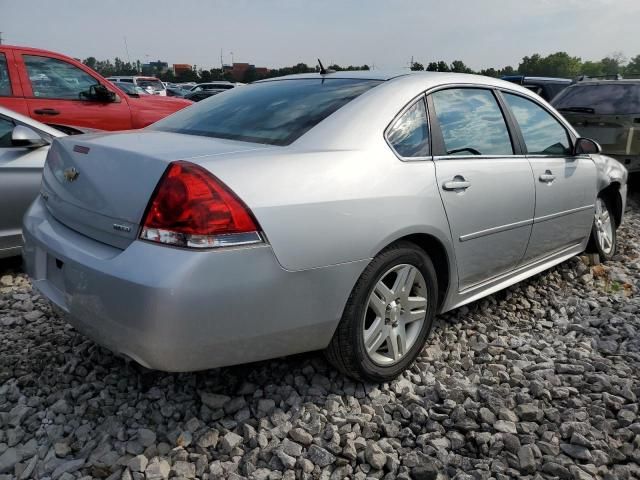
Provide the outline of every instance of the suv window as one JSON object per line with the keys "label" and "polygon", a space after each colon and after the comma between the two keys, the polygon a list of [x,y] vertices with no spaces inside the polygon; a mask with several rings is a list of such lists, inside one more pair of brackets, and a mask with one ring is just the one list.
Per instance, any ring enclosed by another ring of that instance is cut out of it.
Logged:
{"label": "suv window", "polygon": [[40,98],[73,99],[80,99],[80,93],[88,91],[90,86],[100,83],[95,78],[75,66],[64,61],[48,57],[24,55],[24,60],[32,87],[33,95]]}
{"label": "suv window", "polygon": [[377,80],[325,78],[323,79],[297,79],[260,82],[238,88],[231,89],[223,95],[215,95],[206,101],[182,110],[153,124],[149,129],[275,145],[288,145],[304,134],[324,119],[360,95],[382,82]]}
{"label": "suv window", "polygon": [[12,135],[14,124],[11,120],[1,117],[0,118],[0,148],[7,148],[13,146],[12,139]]}
{"label": "suv window", "polygon": [[504,93],[504,97],[515,117],[519,125],[529,154],[554,155],[571,155],[571,146],[568,134],[565,128],[561,125],[559,121],[543,108],[534,102],[516,95]]}
{"label": "suv window", "polygon": [[496,99],[491,91],[483,89],[471,88],[453,88],[432,93],[436,114],[441,129],[447,155],[513,155],[513,149],[505,120]]}
{"label": "suv window", "polygon": [[553,104],[557,109],[570,111],[574,108],[577,113],[611,114],[640,114],[640,83],[616,84],[604,83],[602,84],[578,85],[567,88],[554,99]]}
{"label": "suv window", "polygon": [[0,52],[0,96],[10,96],[12,93],[11,85],[8,72],[8,68],[5,55]]}
{"label": "suv window", "polygon": [[414,104],[401,115],[391,126],[387,132],[387,140],[400,157],[423,157],[429,155],[429,134],[425,103],[423,98]]}

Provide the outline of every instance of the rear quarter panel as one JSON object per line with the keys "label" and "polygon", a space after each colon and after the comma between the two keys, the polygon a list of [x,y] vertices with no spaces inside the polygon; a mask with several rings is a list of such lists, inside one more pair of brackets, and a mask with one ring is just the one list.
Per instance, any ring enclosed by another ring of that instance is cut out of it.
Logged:
{"label": "rear quarter panel", "polygon": [[437,189],[433,161],[400,162],[381,138],[380,143],[365,151],[342,150],[287,153],[274,157],[273,151],[247,153],[244,161],[219,159],[213,164],[202,163],[233,189],[251,208],[273,248],[279,263],[287,270],[296,271],[373,258],[383,247],[408,234],[425,233],[433,235],[446,245],[450,245],[448,225]]}

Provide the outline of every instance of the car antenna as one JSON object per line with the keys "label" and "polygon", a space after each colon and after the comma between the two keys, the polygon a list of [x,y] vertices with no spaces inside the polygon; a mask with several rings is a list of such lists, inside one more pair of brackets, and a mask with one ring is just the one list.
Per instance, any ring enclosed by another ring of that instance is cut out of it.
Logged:
{"label": "car antenna", "polygon": [[329,69],[325,69],[320,59],[318,57],[318,63],[320,67],[320,69],[319,73],[322,75],[328,74],[331,73],[335,73],[335,70]]}

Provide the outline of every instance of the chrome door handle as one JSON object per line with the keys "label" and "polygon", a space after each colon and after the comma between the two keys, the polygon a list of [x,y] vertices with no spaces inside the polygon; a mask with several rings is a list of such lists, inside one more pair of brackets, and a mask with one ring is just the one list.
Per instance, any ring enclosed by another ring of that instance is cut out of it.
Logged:
{"label": "chrome door handle", "polygon": [[540,181],[546,183],[550,183],[554,181],[556,177],[548,169],[545,173],[540,175],[539,178]]}
{"label": "chrome door handle", "polygon": [[470,182],[465,180],[463,176],[456,175],[452,180],[444,182],[442,186],[443,189],[449,191],[465,190],[471,186]]}

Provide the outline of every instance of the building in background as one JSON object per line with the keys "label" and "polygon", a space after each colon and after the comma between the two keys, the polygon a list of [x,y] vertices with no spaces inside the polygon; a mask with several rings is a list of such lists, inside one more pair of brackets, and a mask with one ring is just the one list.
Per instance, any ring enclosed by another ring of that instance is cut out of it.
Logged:
{"label": "building in background", "polygon": [[179,76],[179,75],[192,70],[192,65],[188,64],[173,64],[173,72],[175,76]]}
{"label": "building in background", "polygon": [[224,65],[223,68],[224,73],[230,75],[233,80],[241,82],[251,81],[257,78],[261,78],[267,75],[270,70],[264,67],[255,67],[255,65],[247,63],[234,63],[231,65]]}
{"label": "building in background", "polygon": [[168,63],[160,60],[156,60],[158,61],[146,63],[142,65],[142,73],[146,75],[162,75],[166,73],[169,69]]}

